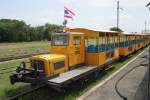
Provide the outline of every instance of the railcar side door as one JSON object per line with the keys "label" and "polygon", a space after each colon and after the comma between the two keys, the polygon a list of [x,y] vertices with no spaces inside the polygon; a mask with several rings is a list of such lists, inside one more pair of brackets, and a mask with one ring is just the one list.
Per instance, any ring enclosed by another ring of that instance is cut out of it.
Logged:
{"label": "railcar side door", "polygon": [[72,60],[74,64],[74,65],[78,65],[79,64],[84,63],[85,54],[84,47],[84,35],[82,34],[72,34],[72,51],[73,49],[72,54],[73,55],[72,58],[69,60]]}

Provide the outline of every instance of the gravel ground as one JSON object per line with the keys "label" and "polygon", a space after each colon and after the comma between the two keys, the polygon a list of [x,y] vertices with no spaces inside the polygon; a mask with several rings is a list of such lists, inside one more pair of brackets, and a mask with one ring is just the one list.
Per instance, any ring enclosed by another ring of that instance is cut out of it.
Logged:
{"label": "gravel ground", "polygon": [[[128,100],[146,100],[147,94],[148,72],[148,64],[146,67],[142,67],[142,66],[137,68],[128,74],[122,79],[118,85],[119,90],[124,96],[128,98]],[[120,72],[114,77],[105,84],[98,88],[97,90],[93,92],[85,98],[83,99],[86,100],[124,100],[116,93],[115,88],[115,84],[118,79],[125,73],[129,70],[133,68],[135,66],[140,65],[141,62],[146,59],[142,58],[142,57],[148,55],[148,51],[145,51],[142,55],[127,66],[124,70]],[[144,63],[149,63],[147,62],[146,62]]]}

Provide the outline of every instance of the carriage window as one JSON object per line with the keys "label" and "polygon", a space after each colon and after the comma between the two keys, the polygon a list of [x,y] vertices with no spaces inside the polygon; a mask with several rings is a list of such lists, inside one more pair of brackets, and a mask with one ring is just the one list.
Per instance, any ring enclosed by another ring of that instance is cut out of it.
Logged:
{"label": "carriage window", "polygon": [[128,37],[126,37],[126,41],[128,41]]}
{"label": "carriage window", "polygon": [[114,43],[114,38],[115,37],[111,36],[109,38],[109,43]]}
{"label": "carriage window", "polygon": [[111,39],[111,43],[114,43],[114,36],[112,36]]}
{"label": "carriage window", "polygon": [[120,42],[123,42],[123,37],[120,37]]}
{"label": "carriage window", "polygon": [[65,61],[62,61],[54,63],[54,69],[56,70],[64,67],[65,65]]}
{"label": "carriage window", "polygon": [[115,38],[115,43],[118,43],[118,37],[117,36],[113,37]]}
{"label": "carriage window", "polygon": [[124,37],[123,40],[124,43],[126,41],[126,37]]}
{"label": "carriage window", "polygon": [[89,38],[91,39],[87,39],[87,46],[92,46],[90,45],[95,46],[97,45],[96,40],[96,38]]}
{"label": "carriage window", "polygon": [[109,42],[109,37],[107,36],[105,37],[106,41],[106,44],[110,43]]}
{"label": "carriage window", "polygon": [[52,44],[50,45],[55,46],[67,46],[69,43],[69,37],[66,35],[55,35],[57,36],[52,36]]}
{"label": "carriage window", "polygon": [[74,45],[80,45],[81,40],[80,36],[75,36],[74,39]]}
{"label": "carriage window", "polygon": [[126,37],[120,37],[120,42],[125,42],[126,41]]}
{"label": "carriage window", "polygon": [[99,42],[100,46],[101,44],[105,44],[105,38],[102,36],[100,36],[99,38]]}

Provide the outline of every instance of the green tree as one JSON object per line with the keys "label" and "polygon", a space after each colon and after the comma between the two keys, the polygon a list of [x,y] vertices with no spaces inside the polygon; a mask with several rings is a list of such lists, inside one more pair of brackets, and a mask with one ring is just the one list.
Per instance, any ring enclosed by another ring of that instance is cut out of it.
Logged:
{"label": "green tree", "polygon": [[30,25],[28,25],[23,21],[8,19],[0,19],[0,42],[15,42],[30,41],[47,40],[48,40],[51,34],[52,33],[59,32],[61,31],[63,27],[59,25],[51,24],[47,23],[44,25],[33,27]]}
{"label": "green tree", "polygon": [[113,28],[110,28],[110,31],[123,32],[123,30],[119,28],[115,27],[111,27]]}
{"label": "green tree", "polygon": [[1,39],[0,41],[3,42],[13,42],[24,41],[26,40],[27,26],[25,23],[26,22],[15,20],[5,19],[1,19],[0,22],[0,35]]}
{"label": "green tree", "polygon": [[44,26],[45,31],[44,32],[44,39],[49,39],[47,40],[51,39],[49,38],[53,32],[54,33],[61,32],[63,30],[63,26],[59,25],[52,24],[46,23]]}

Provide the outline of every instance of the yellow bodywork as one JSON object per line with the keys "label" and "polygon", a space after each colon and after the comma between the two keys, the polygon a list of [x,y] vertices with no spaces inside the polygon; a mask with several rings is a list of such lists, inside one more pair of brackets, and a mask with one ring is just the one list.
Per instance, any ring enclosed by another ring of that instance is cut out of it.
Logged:
{"label": "yellow bodywork", "polygon": [[120,56],[124,56],[128,55],[129,51],[128,53],[128,47],[122,47],[120,48],[119,49],[119,54]]}
{"label": "yellow bodywork", "polygon": [[[52,34],[52,38],[54,36],[67,36],[68,38],[67,45],[53,45],[53,42],[51,42],[51,46],[49,46],[49,49],[51,54],[34,56],[30,58],[30,60],[31,62],[35,60],[43,61],[45,66],[44,67],[45,73],[48,75],[52,75],[62,73],[69,70],[73,68],[79,64],[85,63],[86,64],[95,65],[99,67],[99,66],[104,64],[108,62],[113,59],[119,58],[120,55],[126,56],[127,55],[131,52],[133,52],[138,49],[144,46],[144,44],[143,43],[147,44],[150,43],[150,40],[144,41],[145,42],[135,44],[130,46],[129,48],[128,46],[122,47],[115,47],[121,42],[130,41],[134,41],[132,40],[143,38],[143,36],[134,34],[128,35],[120,33],[112,32],[97,31],[81,28],[77,28],[75,29],[71,29],[69,33],[62,33]],[[100,46],[104,44],[105,46],[104,50],[100,51],[98,47],[98,51],[90,52],[85,51],[90,49],[88,48],[92,45],[95,49],[96,46]],[[55,67],[56,63],[60,63],[58,62],[64,62],[64,66],[60,68],[56,69]],[[116,45],[115,46],[114,48],[110,50],[106,50],[106,46],[112,44]],[[96,43],[96,45],[91,44],[90,45],[87,45],[90,40],[94,39],[94,43]],[[78,41],[75,40],[78,38]],[[80,44],[75,44],[78,43]]]}
{"label": "yellow bodywork", "polygon": [[[85,61],[85,57],[84,42],[84,34],[75,34],[71,33],[73,34],[66,34],[64,35],[68,35],[69,39],[69,44],[66,46],[50,46],[49,48],[51,53],[54,54],[62,54],[66,55],[68,62],[68,64],[69,68],[70,68],[78,64],[84,63]],[[77,36],[81,38],[80,45],[74,45],[74,37],[75,37]],[[61,34],[55,34],[53,35],[58,35],[58,36]]]}
{"label": "yellow bodywork", "polygon": [[[115,54],[113,55],[110,53],[110,57],[107,57],[107,52],[103,51],[105,52],[101,52],[93,53],[85,52],[85,62],[86,64],[97,65],[99,68],[99,66],[104,64],[107,63],[107,60],[111,60],[110,59],[119,57],[119,49],[116,48],[112,51],[108,51],[111,52],[112,52]],[[96,39],[96,43],[99,44],[100,39],[99,38],[101,35],[104,39],[105,38],[103,42],[105,42],[107,44],[109,40],[110,39],[106,39],[107,36],[114,36],[118,37],[118,34],[120,33],[110,32],[96,31],[83,28],[75,28],[77,29],[72,29],[71,32],[80,32],[84,33],[84,35],[85,41],[89,39],[95,38]],[[114,40],[113,43],[117,43],[119,42],[118,39],[116,40]]]}
{"label": "yellow bodywork", "polygon": [[[68,65],[66,55],[52,54],[45,54],[47,55],[42,55],[34,56],[30,58],[30,61],[35,60],[43,61],[45,66],[44,67],[46,75],[51,75],[55,74],[62,73],[68,70],[68,66],[67,63]],[[58,62],[61,62],[59,61],[64,61],[65,62],[65,66],[59,69],[55,70],[54,68],[54,64]]]}
{"label": "yellow bodywork", "polygon": [[86,53],[86,61],[84,61],[88,64],[93,65],[98,65],[99,66],[105,64],[106,57],[106,53],[104,52],[100,53]]}

